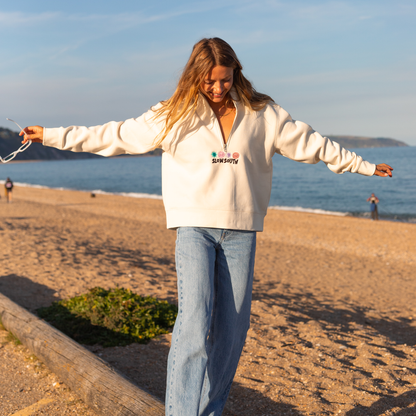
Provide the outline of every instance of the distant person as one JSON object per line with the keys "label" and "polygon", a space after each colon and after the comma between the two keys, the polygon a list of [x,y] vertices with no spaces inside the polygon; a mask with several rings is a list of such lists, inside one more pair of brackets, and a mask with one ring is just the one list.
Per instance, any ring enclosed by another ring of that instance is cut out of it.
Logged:
{"label": "distant person", "polygon": [[5,191],[6,199],[8,203],[12,201],[12,190],[14,185],[13,184],[12,180],[8,177],[6,180],[5,185]]}
{"label": "distant person", "polygon": [[44,128],[40,126],[26,127],[21,133],[24,137],[23,144],[29,140],[65,150],[92,152],[105,156],[145,153],[156,148],[163,148],[162,165],[163,199],[167,216],[167,228],[177,230],[176,255],[179,312],[174,328],[168,361],[166,401],[166,416],[218,416],[222,413],[241,354],[249,326],[256,241],[256,232],[262,231],[271,191],[273,171],[273,155],[277,153],[295,161],[314,164],[322,161],[335,173],[352,172],[370,176],[392,177],[392,168],[385,164],[372,164],[318,133],[305,123],[295,120],[270,97],[257,91],[243,73],[241,64],[231,46],[220,38],[210,38],[196,43],[172,96],[153,107],[139,117],[94,127]]}
{"label": "distant person", "polygon": [[367,202],[370,202],[370,206],[371,216],[372,220],[378,220],[378,211],[377,204],[379,203],[379,199],[376,197],[374,193],[372,193],[370,197],[367,200]]}

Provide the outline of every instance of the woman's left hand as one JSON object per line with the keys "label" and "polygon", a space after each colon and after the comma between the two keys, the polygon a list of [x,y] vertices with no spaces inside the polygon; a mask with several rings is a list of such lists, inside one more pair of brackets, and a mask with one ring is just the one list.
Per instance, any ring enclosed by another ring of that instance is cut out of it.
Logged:
{"label": "woman's left hand", "polygon": [[374,173],[375,176],[387,177],[388,176],[392,177],[392,173],[393,169],[392,167],[388,165],[383,163],[384,164],[380,164],[376,165],[376,169]]}

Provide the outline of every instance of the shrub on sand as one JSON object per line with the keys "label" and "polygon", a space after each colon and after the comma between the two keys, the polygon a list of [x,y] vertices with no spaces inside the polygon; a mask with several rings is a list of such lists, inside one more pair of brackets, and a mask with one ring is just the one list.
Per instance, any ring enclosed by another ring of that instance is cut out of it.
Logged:
{"label": "shrub on sand", "polygon": [[158,335],[168,333],[170,328],[174,325],[177,313],[177,307],[165,301],[161,301],[151,297],[145,297],[132,293],[129,289],[117,288],[107,290],[99,287],[91,289],[88,293],[68,299],[55,302],[50,306],[38,309],[37,314],[64,333],[80,343],[88,345],[100,344],[105,347],[127,345],[134,342],[144,343]]}

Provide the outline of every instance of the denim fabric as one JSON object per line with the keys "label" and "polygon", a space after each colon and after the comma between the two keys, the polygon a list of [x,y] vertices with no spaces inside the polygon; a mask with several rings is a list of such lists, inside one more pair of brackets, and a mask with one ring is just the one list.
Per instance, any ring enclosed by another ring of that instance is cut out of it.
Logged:
{"label": "denim fabric", "polygon": [[239,231],[204,228],[181,227],[177,230],[176,258],[179,310],[172,336],[172,343],[169,355],[166,400],[166,416],[220,416],[223,410],[239,360],[249,326],[256,239],[256,233],[249,231]]}

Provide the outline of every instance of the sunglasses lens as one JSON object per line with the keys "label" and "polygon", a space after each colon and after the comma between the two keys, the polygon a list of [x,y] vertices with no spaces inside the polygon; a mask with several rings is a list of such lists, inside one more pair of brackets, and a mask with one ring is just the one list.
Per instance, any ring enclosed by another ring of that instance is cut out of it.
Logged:
{"label": "sunglasses lens", "polygon": [[22,152],[26,150],[31,144],[32,143],[30,140],[27,142],[22,146],[18,149],[18,152]]}
{"label": "sunglasses lens", "polygon": [[3,159],[3,163],[6,163],[10,161],[15,157],[17,152],[14,152],[12,153],[5,158]]}

